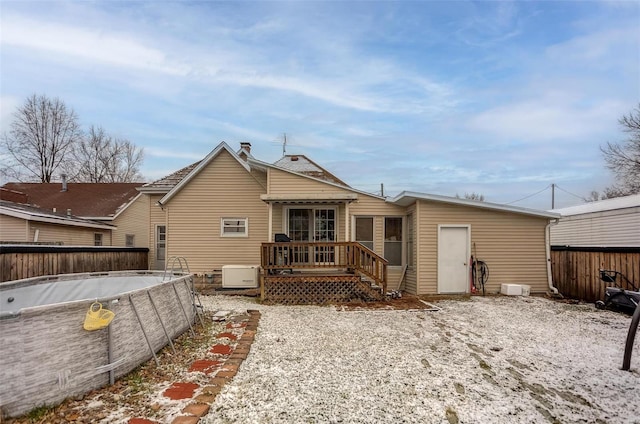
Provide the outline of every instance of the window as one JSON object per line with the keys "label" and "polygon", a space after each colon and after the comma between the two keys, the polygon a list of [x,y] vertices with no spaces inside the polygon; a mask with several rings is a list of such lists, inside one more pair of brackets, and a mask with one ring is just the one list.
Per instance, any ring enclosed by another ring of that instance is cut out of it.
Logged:
{"label": "window", "polygon": [[407,217],[406,251],[407,257],[407,263],[408,267],[414,267],[414,229],[413,214],[409,214]]}
{"label": "window", "polygon": [[248,237],[248,218],[221,218],[221,237]]}
{"label": "window", "polygon": [[355,217],[355,241],[359,242],[373,251],[374,246],[373,237],[373,217]]}
{"label": "window", "polygon": [[135,236],[131,234],[126,234],[125,239],[126,239],[125,243],[126,247],[134,247],[135,245]]}
{"label": "window", "polygon": [[312,211],[307,209],[291,209],[287,212],[289,213],[288,223],[289,237],[294,241],[301,241],[306,242],[310,240],[310,231],[312,219],[311,216]]}
{"label": "window", "polygon": [[103,244],[103,234],[101,233],[94,233],[94,246],[102,246]]}
{"label": "window", "polygon": [[385,227],[384,250],[384,256],[390,266],[402,266],[402,217],[385,217]]}

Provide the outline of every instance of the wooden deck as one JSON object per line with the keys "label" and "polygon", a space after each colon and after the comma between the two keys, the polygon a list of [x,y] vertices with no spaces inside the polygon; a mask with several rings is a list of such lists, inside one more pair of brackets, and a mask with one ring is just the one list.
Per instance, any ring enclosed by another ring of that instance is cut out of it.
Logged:
{"label": "wooden deck", "polygon": [[312,243],[294,242],[262,243],[262,259],[261,296],[264,301],[277,303],[302,304],[376,300],[384,299],[387,283],[387,261],[369,249],[357,242],[316,242]]}

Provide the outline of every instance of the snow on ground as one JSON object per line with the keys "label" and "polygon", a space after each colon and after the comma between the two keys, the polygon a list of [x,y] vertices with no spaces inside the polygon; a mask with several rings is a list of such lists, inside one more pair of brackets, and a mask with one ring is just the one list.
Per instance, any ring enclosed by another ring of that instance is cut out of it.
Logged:
{"label": "snow on ground", "polygon": [[469,300],[449,300],[436,303],[442,309],[436,312],[380,310],[342,311],[332,307],[306,306],[265,306],[244,298],[213,296],[203,298],[206,308],[228,310],[259,309],[263,315],[249,356],[234,379],[218,395],[204,423],[294,423],[312,422],[376,423],[383,422],[426,423],[536,423],[563,422],[640,423],[640,337],[636,340],[631,372],[620,371],[630,316],[597,309],[590,305],[572,305],[534,297],[473,297]]}

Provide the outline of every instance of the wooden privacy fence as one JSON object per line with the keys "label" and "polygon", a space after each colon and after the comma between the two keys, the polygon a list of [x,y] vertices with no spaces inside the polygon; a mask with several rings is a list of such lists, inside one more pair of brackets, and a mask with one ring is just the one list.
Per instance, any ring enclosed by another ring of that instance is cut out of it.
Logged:
{"label": "wooden privacy fence", "polygon": [[81,246],[77,247],[50,245],[0,245],[0,282],[40,276],[72,273],[132,270],[148,270],[148,248],[116,247],[103,247]]}
{"label": "wooden privacy fence", "polygon": [[[590,302],[604,299],[605,287],[613,285],[603,282],[600,278],[600,270],[602,269],[620,272],[637,287],[640,286],[640,247],[589,247],[551,246],[552,271],[554,284],[564,296]],[[622,288],[631,289],[631,287],[627,287],[623,279],[619,278],[617,282]]]}

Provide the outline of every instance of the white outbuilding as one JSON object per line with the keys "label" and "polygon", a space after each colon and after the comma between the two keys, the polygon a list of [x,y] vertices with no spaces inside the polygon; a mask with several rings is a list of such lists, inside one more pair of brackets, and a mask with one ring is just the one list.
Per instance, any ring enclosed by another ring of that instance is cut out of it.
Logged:
{"label": "white outbuilding", "polygon": [[553,225],[550,230],[550,240],[552,246],[593,246],[616,247],[640,247],[640,194],[586,203],[581,205],[553,210],[553,212],[560,213],[561,217],[557,225]]}

